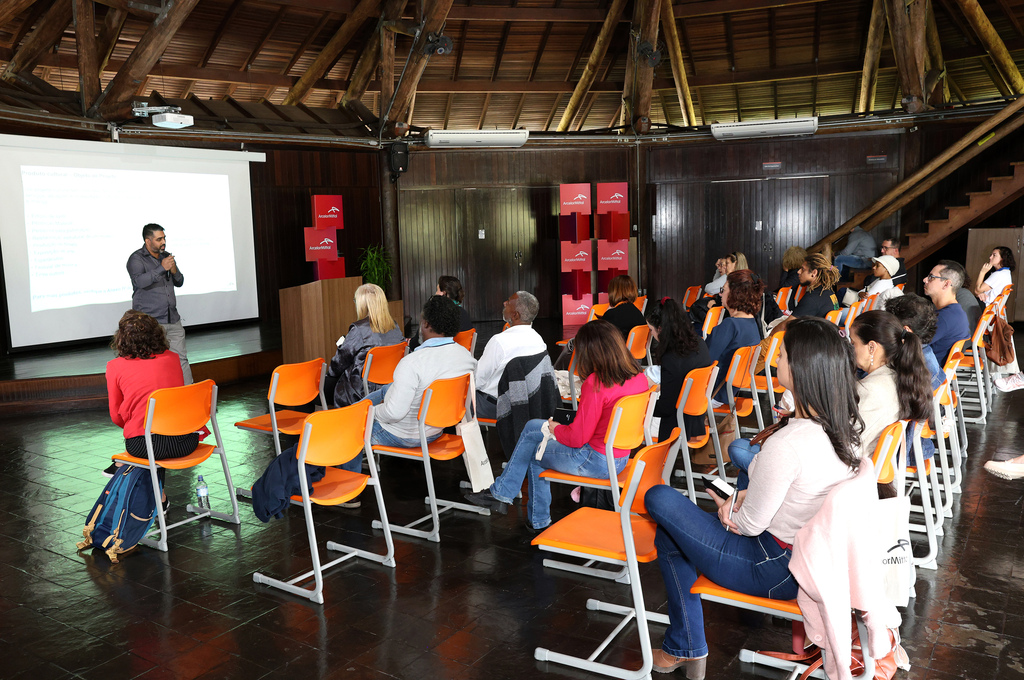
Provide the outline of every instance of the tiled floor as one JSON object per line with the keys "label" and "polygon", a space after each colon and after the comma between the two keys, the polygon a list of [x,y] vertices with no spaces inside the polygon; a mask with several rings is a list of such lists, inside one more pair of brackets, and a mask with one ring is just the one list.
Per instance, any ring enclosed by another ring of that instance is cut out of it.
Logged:
{"label": "tiled floor", "polygon": [[[0,422],[0,678],[361,678],[365,677],[458,678],[595,677],[533,660],[537,645],[585,655],[615,624],[609,616],[585,611],[587,597],[627,602],[626,587],[543,568],[541,555],[525,543],[519,506],[507,516],[482,517],[459,513],[443,520],[441,544],[396,536],[397,569],[351,560],[327,574],[323,607],[253,584],[254,570],[287,577],[308,568],[308,551],[302,514],[294,508],[285,519],[262,525],[245,504],[240,527],[205,521],[174,532],[168,554],[145,548],[114,566],[101,554],[74,552],[85,515],[103,486],[104,458],[120,446],[119,432],[102,412]],[[914,665],[909,678],[1024,678],[1024,484],[1001,481],[980,470],[987,458],[1015,456],[1021,449],[1024,391],[999,397],[988,428],[972,426],[964,489],[942,541],[938,572],[921,572],[917,598],[904,614],[903,639]],[[787,649],[787,627],[751,620],[728,608],[706,604],[711,656],[707,678],[779,677],[737,662],[739,647]],[[263,411],[263,380],[222,388],[219,417],[237,483],[249,483],[274,454],[269,438],[235,430],[233,422]],[[388,459],[383,466],[384,489],[393,521],[421,514],[424,489],[416,464]],[[383,543],[370,527],[376,508],[369,502],[360,510],[316,509],[320,541],[343,535],[374,546]],[[168,474],[173,519],[180,516],[195,484],[194,470]],[[646,565],[641,571],[649,608],[664,610],[664,590],[656,565]],[[440,495],[453,497],[465,471],[459,461],[436,467]],[[639,666],[635,629],[630,629],[604,658]],[[203,466],[216,504],[226,505],[227,492],[214,463]],[[570,503],[560,498],[555,514],[568,512]],[[659,645],[662,631],[655,625],[652,636]]]}

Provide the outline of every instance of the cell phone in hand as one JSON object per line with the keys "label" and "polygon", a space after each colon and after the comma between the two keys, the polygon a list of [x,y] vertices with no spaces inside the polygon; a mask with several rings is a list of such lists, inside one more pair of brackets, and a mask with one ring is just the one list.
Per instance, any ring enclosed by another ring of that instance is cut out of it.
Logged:
{"label": "cell phone in hand", "polygon": [[705,491],[710,494],[714,494],[723,500],[728,500],[733,494],[735,490],[732,486],[718,478],[704,478],[703,482]]}

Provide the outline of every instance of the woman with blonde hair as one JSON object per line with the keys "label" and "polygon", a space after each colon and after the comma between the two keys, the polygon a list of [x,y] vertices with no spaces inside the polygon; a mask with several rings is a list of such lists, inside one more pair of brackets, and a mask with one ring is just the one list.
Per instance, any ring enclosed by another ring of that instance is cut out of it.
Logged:
{"label": "woman with blonde hair", "polygon": [[[363,398],[362,372],[367,352],[374,347],[396,344],[403,341],[402,332],[391,316],[385,292],[376,284],[362,284],[354,293],[354,302],[359,320],[351,325],[347,334],[339,340],[337,352],[330,364],[325,392],[333,395],[334,405],[338,407],[350,405]],[[379,386],[371,385],[371,391]]]}
{"label": "woman with blonde hair", "polygon": [[779,284],[779,288],[786,287],[790,287],[794,288],[800,285],[799,274],[799,270],[808,254],[804,248],[797,246],[790,246],[785,252],[782,259],[783,275]]}
{"label": "woman with blonde hair", "polygon": [[810,316],[824,318],[828,312],[839,309],[839,303],[835,291],[835,287],[839,280],[839,271],[831,262],[829,258],[821,253],[811,253],[805,258],[798,272],[800,284],[808,288],[793,311],[793,316]]}

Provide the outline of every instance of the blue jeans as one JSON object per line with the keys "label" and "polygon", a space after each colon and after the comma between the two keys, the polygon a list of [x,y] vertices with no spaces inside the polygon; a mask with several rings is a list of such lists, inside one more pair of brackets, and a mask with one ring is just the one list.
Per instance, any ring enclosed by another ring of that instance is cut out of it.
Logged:
{"label": "blue jeans", "polygon": [[833,264],[839,271],[842,280],[846,280],[846,275],[844,275],[844,268],[855,269],[866,269],[872,267],[872,259],[851,255],[839,255],[835,257]]}
{"label": "blue jeans", "polygon": [[[509,504],[518,494],[528,471],[529,477],[527,516],[531,526],[538,530],[551,524],[550,509],[551,497],[550,482],[538,475],[548,469],[574,475],[608,479],[608,473],[605,453],[594,450],[588,443],[578,449],[561,444],[555,439],[550,439],[540,462],[534,456],[543,437],[541,427],[547,421],[535,418],[527,423],[503,472],[490,487],[491,494],[498,500]],[[625,467],[629,457],[624,456],[615,460],[615,468],[618,473]]]}
{"label": "blue jeans", "polygon": [[728,448],[728,452],[730,460],[739,470],[737,477],[737,490],[743,490],[748,488],[749,484],[749,478],[748,474],[749,466],[755,456],[760,450],[760,445],[752,445],[749,439],[738,439],[730,443]]}
{"label": "blue jeans", "polygon": [[767,531],[756,537],[743,536],[727,532],[714,513],[707,513],[670,486],[658,485],[649,489],[645,499],[649,514],[658,524],[655,540],[659,564],[666,587],[670,622],[662,647],[665,652],[677,657],[696,658],[709,654],[704,632],[702,604],[699,596],[689,592],[700,572],[718,585],[750,595],[783,599],[795,598],[799,588],[788,568],[792,552],[782,548]]}
{"label": "blue jeans", "polygon": [[[397,436],[385,430],[379,422],[374,420],[370,440],[372,445],[378,445],[398,447],[416,448],[420,447],[420,439],[405,439]],[[363,452],[361,451],[347,463],[342,464],[339,468],[353,472],[361,472],[362,468]],[[374,406],[380,405],[390,385],[386,385],[369,394],[365,399],[369,400]],[[428,438],[428,442],[434,441],[440,434]]]}

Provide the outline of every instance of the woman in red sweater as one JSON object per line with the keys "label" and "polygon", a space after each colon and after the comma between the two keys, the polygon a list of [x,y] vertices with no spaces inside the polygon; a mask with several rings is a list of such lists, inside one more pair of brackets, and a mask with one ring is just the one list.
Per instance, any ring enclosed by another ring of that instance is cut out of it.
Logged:
{"label": "woman in red sweater", "polygon": [[[110,415],[113,422],[123,428],[126,451],[134,457],[148,458],[144,433],[149,397],[156,389],[183,386],[183,376],[178,355],[171,352],[163,329],[153,317],[135,310],[130,310],[123,315],[110,345],[118,357],[107,363],[106,374]],[[154,455],[158,460],[185,456],[195,450],[199,441],[198,433],[176,436],[152,435]],[[164,471],[161,467],[158,472],[162,484]],[[112,474],[114,469],[108,468],[105,472]]]}
{"label": "woman in red sweater", "polygon": [[[546,468],[574,475],[608,479],[604,440],[616,401],[622,397],[645,392],[648,387],[647,381],[630,354],[618,329],[608,321],[596,320],[583,325],[576,336],[577,372],[583,381],[576,416],[570,425],[555,424],[553,420],[534,419],[527,423],[504,471],[489,489],[465,496],[470,502],[503,513],[519,492],[524,479],[529,471],[529,499],[527,509],[528,529],[539,532],[551,523],[550,510],[551,494],[549,481],[539,477]],[[543,429],[545,425],[554,437],[547,444],[542,459],[536,461],[535,454],[544,436]],[[626,465],[630,451],[615,449],[616,470],[620,472]]]}

